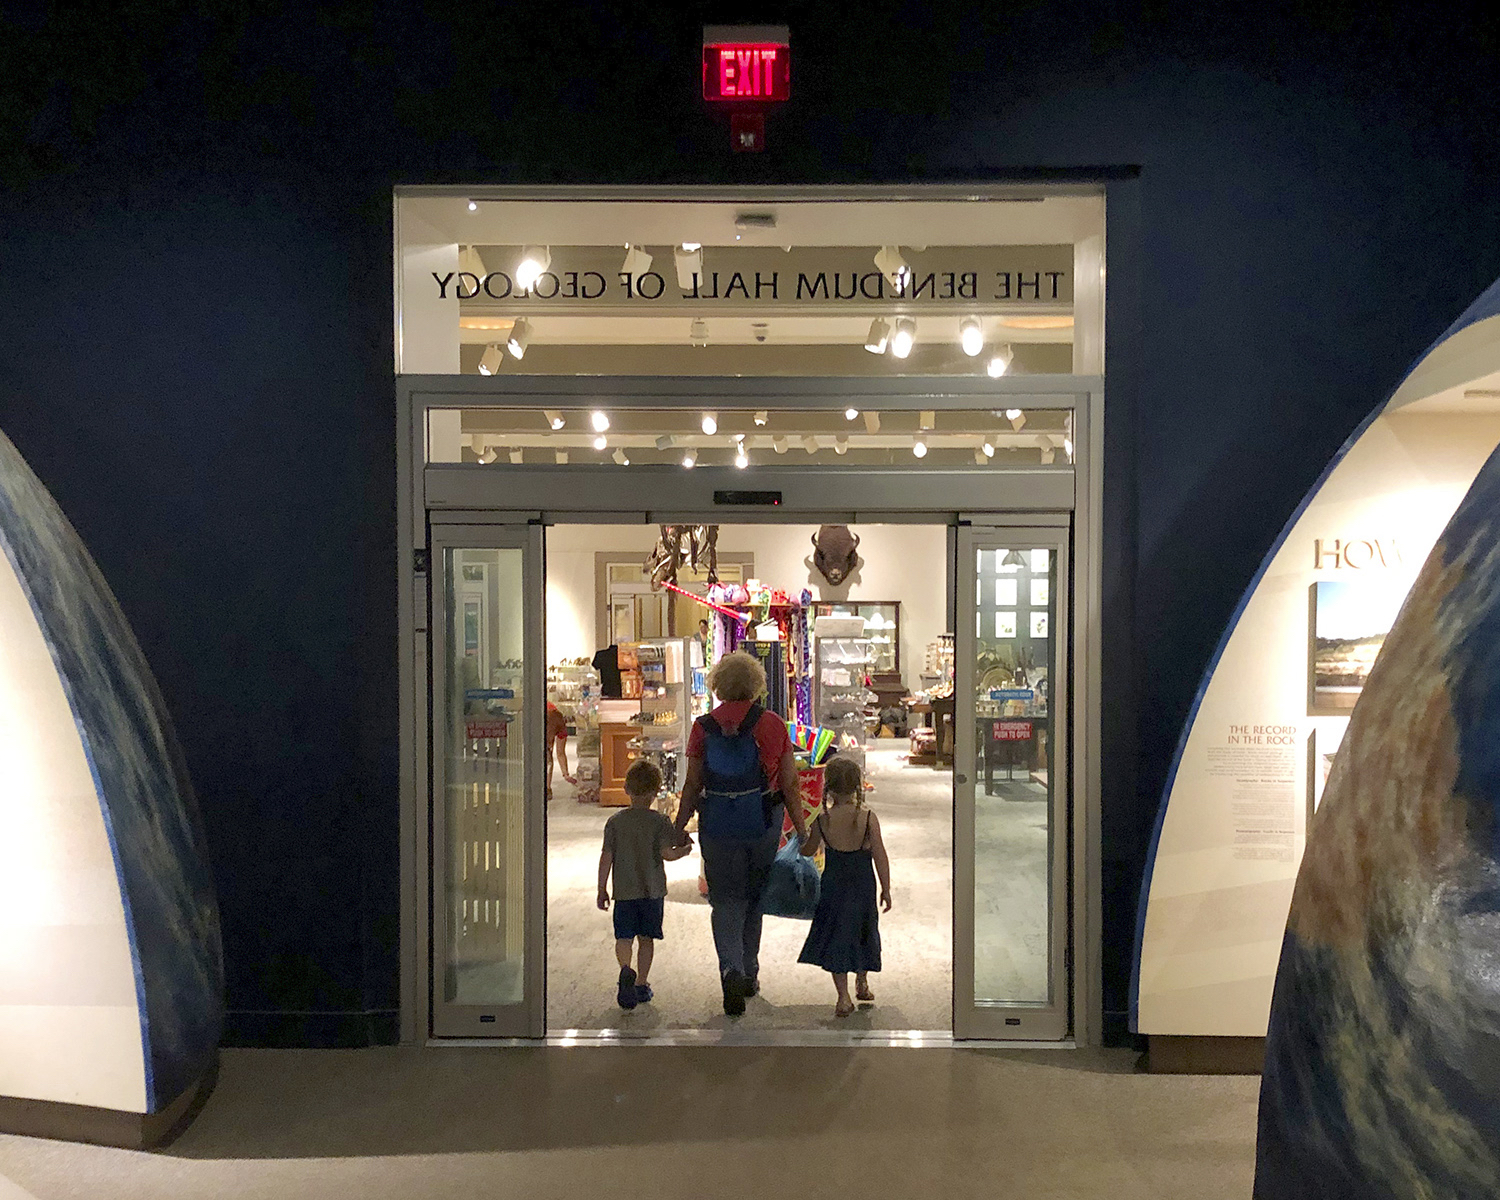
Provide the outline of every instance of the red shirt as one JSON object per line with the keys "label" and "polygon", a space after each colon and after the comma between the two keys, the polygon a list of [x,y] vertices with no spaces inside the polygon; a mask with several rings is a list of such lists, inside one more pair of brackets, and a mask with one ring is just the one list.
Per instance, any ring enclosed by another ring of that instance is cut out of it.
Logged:
{"label": "red shirt", "polygon": [[[774,792],[780,788],[780,765],[782,757],[793,746],[785,722],[774,713],[767,711],[762,714],[752,732],[758,745],[769,788]],[[738,729],[746,717],[753,701],[731,701],[720,704],[710,714],[727,733]],[[706,735],[700,725],[695,720],[687,745],[686,753],[689,758],[703,758]]]}

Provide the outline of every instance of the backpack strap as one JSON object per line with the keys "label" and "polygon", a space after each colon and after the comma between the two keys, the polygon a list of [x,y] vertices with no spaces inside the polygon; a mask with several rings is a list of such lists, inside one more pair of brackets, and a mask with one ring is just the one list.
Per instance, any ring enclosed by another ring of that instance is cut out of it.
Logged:
{"label": "backpack strap", "polygon": [[752,703],[744,719],[736,732],[741,735],[752,732],[766,711],[757,701]]}

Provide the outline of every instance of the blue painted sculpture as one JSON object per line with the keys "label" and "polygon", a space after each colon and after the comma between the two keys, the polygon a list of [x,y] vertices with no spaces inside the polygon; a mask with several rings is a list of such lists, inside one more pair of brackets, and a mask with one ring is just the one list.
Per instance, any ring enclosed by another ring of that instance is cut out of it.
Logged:
{"label": "blue painted sculpture", "polygon": [[115,599],[74,529],[11,443],[0,434],[0,770],[0,864],[16,951],[0,946],[0,1100],[59,1103],[83,1109],[158,1115],[196,1086],[214,1064],[223,1020],[223,973],[217,908],[200,816],[170,722],[148,665]]}
{"label": "blue painted sculpture", "polygon": [[1500,1197],[1500,792],[1500,454],[1488,460],[1425,565],[1371,673],[1333,768],[1298,877],[1275,986],[1261,1093],[1255,1195],[1260,1200]]}

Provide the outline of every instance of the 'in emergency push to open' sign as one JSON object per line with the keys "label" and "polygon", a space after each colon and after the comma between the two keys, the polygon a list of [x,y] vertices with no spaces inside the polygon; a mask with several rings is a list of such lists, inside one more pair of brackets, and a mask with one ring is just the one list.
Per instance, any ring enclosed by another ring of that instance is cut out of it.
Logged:
{"label": "'in emergency push to open' sign", "polygon": [[703,95],[709,101],[784,101],[788,99],[790,78],[789,47],[785,42],[753,41],[705,41],[703,48]]}

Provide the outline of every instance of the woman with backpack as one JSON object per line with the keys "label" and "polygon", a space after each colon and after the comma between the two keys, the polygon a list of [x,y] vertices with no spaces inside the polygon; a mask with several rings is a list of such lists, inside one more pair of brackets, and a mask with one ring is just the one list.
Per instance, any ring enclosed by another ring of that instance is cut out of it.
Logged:
{"label": "woman with backpack", "polygon": [[[696,811],[711,913],[711,923],[719,964],[725,1014],[737,1017],[745,1011],[745,999],[758,993],[758,954],[762,930],[761,895],[777,850],[786,807],[782,798],[798,796],[799,786],[792,745],[784,720],[760,705],[768,683],[760,660],[744,651],[723,655],[708,674],[708,686],[721,703],[694,723],[686,750],[687,770],[675,823],[679,844],[686,840],[686,826]],[[799,838],[807,838],[807,829],[801,803],[791,804],[791,818]]]}

